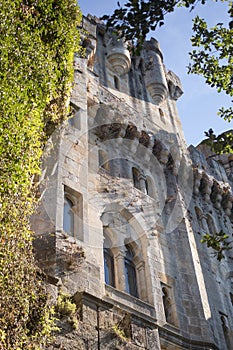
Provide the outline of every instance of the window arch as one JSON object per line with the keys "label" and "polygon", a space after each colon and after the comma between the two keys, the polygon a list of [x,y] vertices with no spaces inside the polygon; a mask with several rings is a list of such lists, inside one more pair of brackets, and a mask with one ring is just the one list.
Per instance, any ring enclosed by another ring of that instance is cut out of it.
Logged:
{"label": "window arch", "polygon": [[63,218],[63,230],[71,236],[75,237],[74,236],[74,210],[73,212],[74,203],[69,198],[67,194],[66,193],[64,199]]}
{"label": "window arch", "polygon": [[175,300],[173,290],[171,287],[163,283],[161,283],[162,291],[162,295],[163,305],[166,322],[175,326],[178,326],[179,322],[178,321],[175,303]]}
{"label": "window arch", "polygon": [[127,245],[126,246],[126,252],[124,260],[125,266],[125,291],[130,294],[136,297],[138,297],[137,281],[135,264],[134,263],[134,252],[131,246]]}
{"label": "window arch", "polygon": [[103,226],[103,276],[103,281],[105,281],[105,285],[106,291],[115,292],[108,290],[109,287],[113,287],[120,291],[127,293],[132,296],[147,301],[152,301],[152,295],[148,293],[148,285],[150,282],[146,277],[146,272],[148,267],[146,257],[142,248],[145,237],[141,242],[141,236],[138,240],[138,233],[139,225],[137,225],[136,220],[129,220],[133,218],[133,216],[127,209],[111,204],[111,207],[102,214],[101,219]]}

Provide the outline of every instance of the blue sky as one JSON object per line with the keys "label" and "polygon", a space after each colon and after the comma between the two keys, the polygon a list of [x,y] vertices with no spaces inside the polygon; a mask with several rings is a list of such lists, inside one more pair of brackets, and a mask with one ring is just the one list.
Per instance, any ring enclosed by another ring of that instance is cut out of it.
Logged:
{"label": "blue sky", "polygon": [[[217,116],[217,109],[223,106],[228,107],[231,103],[231,99],[222,93],[217,93],[216,90],[211,88],[206,85],[203,78],[195,75],[187,75],[187,67],[189,60],[188,53],[191,49],[190,39],[192,34],[192,18],[197,14],[201,17],[206,19],[211,26],[221,22],[228,23],[229,19],[227,15],[227,3],[215,2],[211,0],[207,0],[207,5],[198,5],[195,10],[190,13],[187,9],[181,8],[170,14],[165,19],[165,25],[155,31],[150,33],[148,37],[152,36],[159,40],[164,58],[164,62],[167,68],[175,72],[180,78],[183,86],[184,94],[178,101],[177,106],[188,146],[190,144],[197,145],[204,137],[204,132],[212,127],[217,134],[233,127],[232,122],[228,123]],[[89,13],[99,17],[105,14],[111,14],[116,6],[117,0],[79,0],[78,2],[84,15]],[[125,1],[119,0],[122,5]]]}

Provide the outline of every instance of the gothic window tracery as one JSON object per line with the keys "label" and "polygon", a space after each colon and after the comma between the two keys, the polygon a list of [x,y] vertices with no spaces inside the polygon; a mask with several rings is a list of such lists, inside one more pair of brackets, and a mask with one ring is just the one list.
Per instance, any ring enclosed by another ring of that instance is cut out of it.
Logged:
{"label": "gothic window tracery", "polygon": [[101,218],[103,225],[103,264],[104,280],[106,287],[109,286],[113,287],[120,291],[125,292],[134,297],[148,301],[146,274],[146,257],[143,257],[141,245],[143,243],[136,239],[134,228],[129,223],[127,219],[129,219],[129,213],[125,213],[127,218],[119,212],[114,212],[112,210],[104,213]]}

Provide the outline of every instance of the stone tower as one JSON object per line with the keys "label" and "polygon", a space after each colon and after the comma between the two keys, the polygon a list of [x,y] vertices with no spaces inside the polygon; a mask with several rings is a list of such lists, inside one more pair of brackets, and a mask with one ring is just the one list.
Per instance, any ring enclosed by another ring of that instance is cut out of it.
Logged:
{"label": "stone tower", "polygon": [[94,17],[83,18],[83,27],[89,34],[83,41],[86,52],[86,58],[75,57],[75,79],[71,101],[73,117],[52,134],[45,151],[40,186],[42,196],[41,204],[32,220],[32,225],[36,232],[35,249],[39,263],[46,274],[48,289],[54,302],[59,293],[67,293],[76,307],[75,316],[77,323],[75,327],[68,316],[61,313],[59,324],[61,328],[54,344],[49,349],[83,350],[87,349],[174,350],[188,349],[203,350],[233,350],[232,332],[233,328],[233,265],[230,253],[221,263],[216,260],[211,249],[200,243],[202,234],[206,232],[213,234],[222,230],[230,234],[232,227],[232,196],[231,192],[232,160],[212,157],[208,159],[194,147],[187,149],[176,107],[176,100],[183,94],[179,78],[171,71],[166,70],[158,42],[154,39],[145,42],[139,57],[132,57],[125,44]]}

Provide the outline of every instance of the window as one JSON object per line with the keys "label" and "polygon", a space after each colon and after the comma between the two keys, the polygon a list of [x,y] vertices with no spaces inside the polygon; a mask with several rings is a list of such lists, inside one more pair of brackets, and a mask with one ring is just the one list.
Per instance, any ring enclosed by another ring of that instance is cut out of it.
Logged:
{"label": "window", "polygon": [[119,78],[118,77],[114,75],[114,85],[115,89],[119,90]]}
{"label": "window", "polygon": [[229,293],[232,306],[233,306],[233,294],[231,292]]}
{"label": "window", "polygon": [[166,287],[162,287],[162,292],[163,302],[164,310],[167,323],[168,322],[170,321],[170,312],[171,302],[169,296],[168,291]]}
{"label": "window", "polygon": [[223,312],[218,312],[220,313],[220,318],[223,332],[226,344],[228,349],[232,349],[233,347],[233,341],[229,327],[228,322],[228,316],[222,313]]}
{"label": "window", "polygon": [[73,209],[74,205],[72,201],[65,195],[64,202],[63,221],[63,230],[71,236],[75,237],[74,236],[74,214]]}
{"label": "window", "polygon": [[[106,291],[113,293],[115,292],[108,287],[113,287],[120,291],[127,293],[133,297],[139,298],[148,302],[148,285],[149,281],[146,278],[146,256],[143,255],[142,246],[144,240],[137,239],[137,232],[129,221],[133,216],[125,208],[119,207],[119,211],[112,205],[102,214],[101,219],[103,226],[103,264],[102,268]],[[151,302],[153,298],[151,295]],[[138,227],[136,224],[136,230]]]}
{"label": "window", "polygon": [[169,286],[163,283],[161,283],[162,291],[162,296],[164,311],[166,322],[172,325],[177,326],[178,326],[179,322],[178,321],[176,309],[174,296],[173,291],[173,289]]}
{"label": "window", "polygon": [[66,186],[64,186],[64,194],[63,217],[63,228],[64,232],[68,234],[70,236],[75,238],[76,239],[83,240],[83,206],[82,195],[74,190]]}
{"label": "window", "polygon": [[159,112],[161,121],[165,124],[166,124],[163,110],[159,108]]}
{"label": "window", "polygon": [[127,245],[126,244],[126,249],[127,249],[125,257],[125,290],[130,294],[136,297],[138,297],[137,285],[136,272],[135,266],[133,262],[134,257],[134,253],[131,247]]}
{"label": "window", "polygon": [[74,103],[70,102],[72,116],[68,119],[68,124],[72,127],[77,128],[75,129],[81,130],[81,109],[77,106]]}
{"label": "window", "polygon": [[105,283],[113,287],[115,287],[115,283],[114,268],[114,258],[112,253],[110,249],[108,248],[104,248],[104,267],[105,279]]}
{"label": "window", "polygon": [[153,182],[151,178],[148,176],[146,176],[145,184],[146,188],[146,194],[152,198],[155,198],[155,192],[154,187],[155,187]]}
{"label": "window", "polygon": [[135,188],[140,189],[140,172],[137,168],[133,167],[132,170],[133,179],[134,187],[137,187]]}

